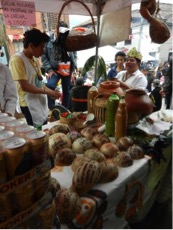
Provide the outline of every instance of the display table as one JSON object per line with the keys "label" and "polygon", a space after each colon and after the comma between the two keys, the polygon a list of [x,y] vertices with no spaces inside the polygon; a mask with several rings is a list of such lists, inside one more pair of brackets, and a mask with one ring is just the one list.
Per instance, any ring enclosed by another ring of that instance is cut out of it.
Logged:
{"label": "display table", "polygon": [[[81,228],[79,229],[87,228],[122,229],[127,227],[129,223],[135,223],[143,220],[149,211],[160,189],[172,157],[172,145],[170,145],[164,149],[163,154],[167,161],[161,160],[160,164],[153,160],[148,156],[146,156],[142,159],[133,161],[133,165],[126,168],[119,167],[119,175],[114,181],[107,183],[97,184],[84,196],[80,197],[82,205],[81,211],[73,221],[67,225],[62,225],[61,228]],[[73,173],[70,166],[66,167],[55,166],[51,171],[51,176],[59,181],[61,188],[71,188]],[[54,126],[56,122],[44,126],[44,129]]]}
{"label": "display table", "polygon": [[[162,161],[160,165],[156,162],[152,162],[150,158],[146,156],[146,157],[140,160],[134,160],[133,165],[129,167],[125,168],[119,168],[119,175],[117,179],[111,182],[102,184],[95,185],[91,191],[85,196],[81,197],[82,203],[82,208],[76,219],[75,218],[69,227],[76,228],[93,228],[122,229],[127,226],[129,221],[134,223],[142,220],[146,215],[150,209],[159,190],[159,185],[164,177],[164,174],[170,161],[171,155],[171,147],[169,146],[164,152],[167,162]],[[69,188],[71,185],[73,173],[70,166],[66,167],[62,167],[56,166],[51,172],[51,176],[59,181],[61,188]],[[66,228],[68,227],[63,225],[62,228]]]}

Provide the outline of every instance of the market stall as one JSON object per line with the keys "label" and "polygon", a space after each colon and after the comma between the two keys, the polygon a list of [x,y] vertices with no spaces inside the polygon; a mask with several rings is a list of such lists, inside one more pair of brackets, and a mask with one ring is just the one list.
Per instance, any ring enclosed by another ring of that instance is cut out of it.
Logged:
{"label": "market stall", "polygon": [[[62,228],[107,228],[122,229],[127,227],[129,223],[137,223],[144,219],[152,206],[156,198],[158,193],[162,189],[162,184],[165,179],[165,176],[171,162],[172,156],[172,145],[169,140],[168,143],[164,145],[163,151],[161,156],[158,151],[156,155],[152,154],[153,148],[149,149],[151,154],[147,155],[140,159],[133,160],[133,164],[127,167],[118,167],[118,176],[115,180],[105,183],[97,183],[85,194],[80,196],[80,200],[82,204],[81,208],[75,218],[66,224],[62,224]],[[150,117],[156,119],[155,123],[157,128],[153,124],[153,128],[148,126],[149,129],[145,128],[147,139],[148,137],[148,130],[153,135],[151,128],[152,128],[153,132],[157,132],[157,135],[150,138],[150,142],[157,137],[159,138],[160,134],[164,132],[164,129],[168,130],[171,126],[170,122],[172,119],[171,110],[166,111],[161,111],[150,115]],[[74,172],[71,165],[67,166],[55,166],[51,171],[51,176],[59,181],[62,189],[69,189],[73,182]],[[164,125],[169,125],[161,130],[159,136],[157,122],[162,122],[163,116],[164,115],[167,121]],[[59,121],[48,124],[44,128],[45,130],[50,129],[56,125],[62,123]],[[162,142],[159,142],[160,149],[162,149]],[[111,139],[113,143],[116,140]],[[82,156],[78,153],[78,157]],[[140,136],[138,136],[139,140]]]}

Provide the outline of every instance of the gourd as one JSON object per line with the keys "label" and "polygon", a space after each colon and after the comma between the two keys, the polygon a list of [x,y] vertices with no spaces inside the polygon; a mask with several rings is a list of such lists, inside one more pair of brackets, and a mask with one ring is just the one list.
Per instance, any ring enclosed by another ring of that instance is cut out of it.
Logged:
{"label": "gourd", "polygon": [[127,152],[123,151],[119,151],[118,154],[113,160],[116,165],[116,166],[123,167],[128,167],[132,165],[133,164],[133,160],[129,154]]}
{"label": "gourd", "polygon": [[81,207],[81,203],[79,195],[75,192],[70,190],[71,189],[60,189],[56,194],[55,198],[54,198],[56,209],[56,213],[59,219],[61,224],[67,224],[74,219],[78,212],[80,211]]}
{"label": "gourd", "polygon": [[97,162],[101,162],[105,160],[106,160],[106,159],[103,153],[96,148],[92,148],[92,149],[87,150],[84,152],[84,156],[85,156],[92,160],[96,160]]}
{"label": "gourd", "polygon": [[71,140],[63,133],[54,133],[53,135],[49,136],[49,151],[51,155],[52,153],[53,157],[54,157],[58,151],[59,150],[63,148],[70,148],[71,146]]}
{"label": "gourd", "polygon": [[87,150],[93,148],[93,146],[92,141],[91,141],[88,139],[84,137],[82,137],[77,139],[73,142],[72,147],[73,151],[79,154],[81,154],[85,152]]}
{"label": "gourd", "polygon": [[119,150],[118,146],[116,144],[109,142],[111,143],[105,143],[101,146],[100,150],[104,155],[106,158],[111,158],[115,156],[113,155],[116,155]]}
{"label": "gourd", "polygon": [[72,185],[71,189],[78,193],[79,195],[83,195],[87,193],[98,181],[102,172],[100,165],[97,161],[93,160],[90,161],[86,162],[82,165],[83,166],[77,168],[74,173],[72,180]]}
{"label": "gourd", "polygon": [[144,152],[142,148],[140,146],[136,145],[133,145],[129,147],[127,151],[132,158],[132,159],[137,160],[143,158],[144,158]]}
{"label": "gourd", "polygon": [[63,148],[59,150],[55,155],[55,165],[60,166],[68,166],[72,164],[73,160],[77,157],[75,152],[72,149],[68,148]]}
{"label": "gourd", "polygon": [[97,130],[91,127],[86,127],[82,129],[80,133],[81,133],[82,136],[88,138],[89,140],[93,140],[92,139],[97,132]]}
{"label": "gourd", "polygon": [[72,165],[71,163],[71,168],[73,172],[74,172],[86,162],[90,161],[91,159],[83,155],[79,156],[73,160]]}
{"label": "gourd", "polygon": [[98,182],[99,183],[105,183],[110,182],[114,180],[118,177],[118,169],[115,164],[111,161],[110,160],[106,160],[106,161],[100,163],[102,169],[102,173]]}
{"label": "gourd", "polygon": [[57,125],[56,125],[50,128],[49,133],[49,135],[51,135],[55,133],[62,133],[67,134],[70,130],[68,126],[67,125],[59,124]]}
{"label": "gourd", "polygon": [[94,146],[98,148],[99,150],[100,148],[102,145],[102,144],[110,142],[109,136],[108,138],[105,134],[99,133],[100,134],[96,134],[93,138],[92,141]]}

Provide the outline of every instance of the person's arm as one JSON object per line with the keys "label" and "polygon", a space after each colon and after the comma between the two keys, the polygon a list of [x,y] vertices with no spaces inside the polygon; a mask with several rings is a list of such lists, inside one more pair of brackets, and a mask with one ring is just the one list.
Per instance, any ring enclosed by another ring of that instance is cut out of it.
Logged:
{"label": "person's arm", "polygon": [[124,82],[120,80],[118,80],[117,78],[114,80],[120,83],[120,87],[124,89],[124,90],[131,89],[131,87],[130,87]]}
{"label": "person's arm", "polygon": [[4,112],[12,116],[14,116],[15,111],[18,97],[17,96],[17,92],[16,85],[13,79],[10,71],[8,67],[4,67],[4,72],[5,72],[4,74],[6,79],[4,80],[6,80],[6,84],[4,88],[4,100],[5,98]]}
{"label": "person's arm", "polygon": [[45,86],[43,88],[39,88],[31,84],[26,80],[20,80],[18,81],[23,91],[30,93],[37,94],[46,94],[51,97],[57,99],[61,96],[61,93],[59,91],[55,90],[55,91],[50,89]]}
{"label": "person's arm", "polygon": [[20,57],[15,57],[10,60],[10,67],[13,78],[16,81],[18,81],[23,91],[25,92],[37,94],[46,94],[56,99],[57,97],[57,99],[61,96],[60,92],[49,89],[46,87],[40,88],[36,86],[29,83],[28,78],[27,76],[25,67],[23,61]]}
{"label": "person's arm", "polygon": [[42,55],[41,58],[41,60],[46,72],[48,73],[47,78],[49,78],[54,74],[56,74],[52,68],[51,66],[49,57],[48,52],[47,44],[46,44]]}

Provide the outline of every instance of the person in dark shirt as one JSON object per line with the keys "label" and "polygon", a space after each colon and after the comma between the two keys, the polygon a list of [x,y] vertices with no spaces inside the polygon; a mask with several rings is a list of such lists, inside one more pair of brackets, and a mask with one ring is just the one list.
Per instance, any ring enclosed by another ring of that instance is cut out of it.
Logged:
{"label": "person in dark shirt", "polygon": [[160,83],[159,79],[155,79],[153,82],[153,86],[154,88],[151,92],[149,96],[151,96],[149,97],[153,100],[154,104],[154,107],[153,112],[159,111],[161,109],[162,105],[162,96],[160,92],[161,90]]}
{"label": "person in dark shirt", "polygon": [[126,58],[126,54],[124,52],[120,51],[116,53],[115,58],[115,66],[111,68],[111,69],[108,73],[108,80],[112,80],[116,77],[117,73],[125,69],[124,66],[124,65]]}
{"label": "person in dark shirt", "polygon": [[165,96],[165,99],[166,109],[172,109],[172,59],[170,59],[169,64],[170,64],[168,69],[165,75],[165,81],[162,86],[161,94]]}

